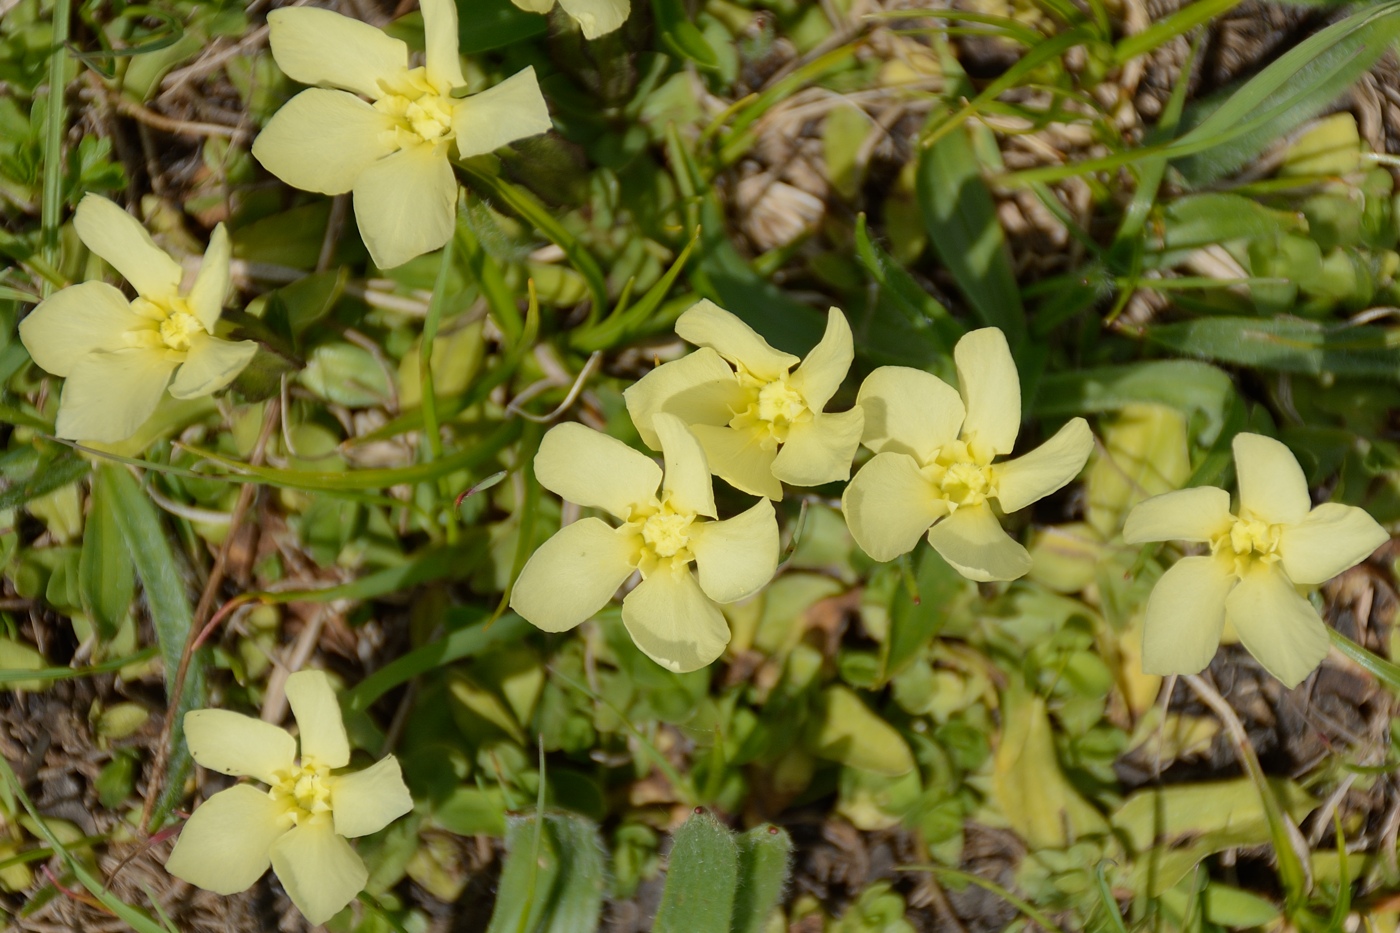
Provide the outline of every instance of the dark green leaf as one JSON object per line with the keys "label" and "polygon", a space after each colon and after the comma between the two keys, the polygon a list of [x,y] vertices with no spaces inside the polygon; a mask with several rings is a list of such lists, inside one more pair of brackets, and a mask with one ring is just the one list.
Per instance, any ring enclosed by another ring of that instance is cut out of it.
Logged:
{"label": "dark green leaf", "polygon": [[98,469],[93,485],[90,507],[84,531],[79,568],[79,585],[82,604],[91,617],[101,639],[105,641],[113,637],[130,608],[135,586],[132,562],[120,530],[113,507],[110,473],[121,467],[104,466]]}

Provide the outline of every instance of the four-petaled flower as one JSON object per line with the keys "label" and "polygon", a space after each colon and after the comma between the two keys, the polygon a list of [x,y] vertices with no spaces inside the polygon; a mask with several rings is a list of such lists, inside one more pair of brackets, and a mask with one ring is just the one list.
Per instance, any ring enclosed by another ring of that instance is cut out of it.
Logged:
{"label": "four-petaled flower", "polygon": [[393,267],[442,246],[453,232],[458,189],[448,157],[453,145],[462,159],[484,154],[522,138],[547,132],[552,123],[532,67],[470,98],[452,96],[466,84],[460,65],[456,7],[453,0],[422,0],[427,65],[410,69],[407,45],[376,28],[325,9],[309,7],[282,8],[267,14],[274,60],[290,78],[313,86],[290,100],[266,126],[253,145],[253,153],[268,170],[294,188],[333,195],[351,191],[359,230],[374,262],[381,268]]}
{"label": "four-petaled flower", "polygon": [[557,4],[572,18],[577,21],[584,36],[591,40],[620,28],[630,14],[630,0],[512,0],[516,7],[530,12],[547,13]]}
{"label": "four-petaled flower", "polygon": [[21,339],[37,366],[64,379],[55,432],[60,437],[81,441],[116,442],[130,437],[154,412],[168,385],[171,396],[184,399],[209,395],[231,384],[256,353],[256,342],[224,340],[213,336],[230,283],[230,242],[222,223],[215,227],[197,277],[188,293],[180,291],[183,272],[181,265],[157,246],[143,226],[115,203],[91,193],[80,202],[73,221],[79,237],[90,250],[108,262],[131,284],[139,296],[129,302],[115,286],[95,281],[64,288],[38,305],[18,326]]}
{"label": "four-petaled flower", "polygon": [[232,776],[249,776],[272,786],[268,792],[242,783],[211,796],[186,822],[165,868],[172,874],[194,885],[225,895],[247,890],[271,865],[293,903],[313,926],[326,922],[362,891],[368,877],[365,865],[346,840],[376,832],[413,808],[397,759],[390,755],[365,770],[338,775],[331,772],[349,764],[350,751],[339,705],[325,673],[304,670],[289,676],[284,687],[300,730],[300,744],[285,730],[252,717],[214,708],[187,712],[184,723],[190,753],[201,766]]}
{"label": "four-petaled flower", "polygon": [[783,496],[782,482],[805,487],[847,479],[865,418],[860,409],[830,414],[823,410],[846,376],[854,355],[850,327],[839,310],[830,308],[825,335],[804,361],[775,349],[739,318],[705,299],[683,313],[675,323],[676,334],[702,349],[656,368],[624,392],[628,410],[645,444],[659,449],[654,420],[659,412],[675,414],[687,424],[704,449],[712,472],[742,491],[780,501]]}
{"label": "four-petaled flower", "polygon": [[1063,487],[1082,469],[1094,444],[1089,427],[1082,418],[1074,418],[1039,448],[1014,460],[993,464],[994,457],[1011,453],[1019,430],[1021,414],[1019,376],[1003,333],[994,327],[965,334],[954,350],[960,393],[929,373],[905,367],[881,367],[870,374],[858,393],[858,405],[866,412],[862,443],[877,454],[852,479],[842,498],[842,509],[854,539],[872,558],[885,562],[911,550],[926,530],[931,544],[948,563],[968,578],[979,581],[1012,580],[1024,575],[1032,565],[1028,551],[1003,530],[989,502],[995,498],[1006,513],[1016,511]]}
{"label": "four-petaled flower", "polygon": [[622,619],[637,647],[658,663],[676,672],[693,671],[714,661],[727,646],[731,631],[716,604],[737,601],[759,591],[775,573],[780,543],[773,506],[766,498],[734,518],[718,522],[709,470],[700,444],[677,416],[662,413],[653,420],[665,462],[664,474],[652,459],[613,438],[574,423],[557,425],[545,436],[534,461],[536,476],[544,487],[577,504],[606,511],[623,523],[616,529],[597,517],[586,517],[561,529],[532,555],[515,584],[509,605],[520,615],[544,631],[561,632],[573,628],[602,609],[635,570],[643,579],[623,600]]}
{"label": "four-petaled flower", "polygon": [[1230,494],[1217,487],[1195,487],[1158,495],[1139,504],[1127,517],[1122,536],[1128,544],[1178,540],[1207,544],[1211,554],[1183,557],[1164,573],[1150,594],[1146,614],[1143,653],[1143,670],[1156,674],[1193,674],[1205,668],[1215,654],[1227,622],[1249,652],[1289,689],[1301,682],[1328,654],[1329,638],[1325,624],[1298,588],[1316,586],[1362,561],[1389,538],[1383,528],[1362,509],[1331,502],[1312,508],[1306,479],[1295,457],[1284,444],[1264,436],[1242,432],[1232,440],[1240,495],[1237,514],[1230,511]]}

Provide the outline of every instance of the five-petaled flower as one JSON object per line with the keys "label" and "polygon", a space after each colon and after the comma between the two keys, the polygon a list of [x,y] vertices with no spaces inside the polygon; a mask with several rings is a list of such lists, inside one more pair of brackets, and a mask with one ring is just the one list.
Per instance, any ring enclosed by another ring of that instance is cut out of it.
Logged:
{"label": "five-petaled flower", "polygon": [[1248,651],[1275,677],[1292,689],[1320,664],[1330,649],[1326,625],[1298,587],[1314,587],[1362,561],[1389,538],[1383,528],[1362,509],[1330,502],[1312,508],[1306,480],[1296,458],[1284,444],[1264,436],[1242,432],[1232,440],[1240,495],[1237,513],[1231,513],[1229,493],[1217,487],[1195,487],[1159,495],[1138,504],[1125,521],[1123,536],[1128,544],[1179,540],[1209,545],[1210,554],[1180,558],[1158,581],[1147,601],[1143,653],[1143,670],[1156,674],[1193,674],[1205,668],[1215,654],[1227,622]]}
{"label": "five-petaled flower", "polygon": [[860,409],[830,414],[823,410],[847,374],[853,358],[853,342],[850,328],[840,310],[830,308],[825,335],[804,361],[775,349],[739,318],[705,299],[684,312],[675,323],[676,334],[701,348],[681,359],[659,366],[624,392],[627,407],[644,442],[654,450],[660,446],[654,420],[661,411],[676,415],[687,424],[704,449],[711,471],[742,491],[780,501],[783,496],[782,482],[805,487],[847,479],[865,418]]}
{"label": "five-petaled flower", "polygon": [[285,690],[300,730],[300,758],[297,740],[281,728],[239,713],[214,709],[190,711],[183,720],[190,753],[201,766],[227,775],[252,777],[271,786],[266,792],[244,782],[211,796],[186,822],[166,866],[170,873],[194,885],[225,895],[247,890],[271,865],[294,904],[312,925],[324,923],[347,905],[365,887],[367,868],[346,839],[374,833],[413,808],[397,759],[390,755],[365,770],[344,774],[331,773],[349,764],[350,750],[339,706],[327,676],[321,671],[300,671],[287,678]]}
{"label": "five-petaled flower", "polygon": [[181,293],[182,266],[155,244],[143,226],[114,203],[91,193],[80,202],[73,222],[79,237],[89,249],[112,265],[133,287],[139,296],[129,302],[115,286],[95,281],[64,288],[41,303],[19,325],[20,338],[38,367],[65,378],[55,432],[60,437],[81,441],[116,442],[130,437],[154,412],[168,385],[171,396],[185,400],[218,392],[234,380],[256,353],[256,342],[224,340],[213,336],[230,283],[230,243],[222,224],[215,227],[197,277],[188,293]]}
{"label": "five-petaled flower", "polygon": [[776,569],[780,541],[773,506],[766,498],[734,518],[718,521],[704,450],[678,417],[662,413],[653,420],[665,461],[664,474],[652,459],[613,438],[574,423],[557,425],[545,436],[533,463],[540,484],[573,503],[606,511],[622,522],[616,529],[597,517],[586,517],[564,527],[533,554],[516,583],[509,604],[520,615],[544,631],[561,632],[573,628],[602,609],[635,570],[643,579],[623,600],[622,619],[637,647],[658,663],[676,672],[696,671],[721,655],[731,637],[726,620],[716,605],[743,599],[766,585]]}
{"label": "five-petaled flower", "polygon": [[873,558],[884,562],[912,550],[925,530],[936,551],[964,576],[977,581],[1012,580],[1024,575],[1032,565],[1029,553],[1003,530],[989,502],[995,498],[1005,512],[1014,512],[1061,488],[1079,473],[1093,447],[1093,437],[1084,419],[1075,417],[1039,448],[1014,460],[993,464],[994,457],[1011,453],[1019,431],[1021,410],[1018,374],[1003,333],[994,327],[965,334],[954,350],[960,393],[929,373],[905,367],[878,367],[859,390],[858,403],[865,413],[863,443],[877,454],[856,473],[842,497],[842,509],[854,539]]}
{"label": "five-petaled flower", "polygon": [[592,40],[618,29],[628,18],[630,11],[630,0],[512,0],[516,7],[530,12],[547,13],[555,7],[556,3],[571,17],[577,21],[585,38]]}
{"label": "five-petaled flower", "polygon": [[456,7],[453,0],[422,0],[427,64],[410,69],[407,44],[365,23],[322,9],[310,7],[281,8],[268,14],[272,53],[280,68],[292,79],[315,86],[295,96],[275,115],[255,141],[252,152],[267,169],[292,187],[332,195],[351,191],[359,230],[374,262],[381,268],[393,267],[442,246],[453,232],[458,189],[448,157],[453,145],[462,159],[484,154],[522,138],[547,132],[552,123],[532,67],[483,92],[469,97],[452,96],[466,84],[460,65]]}

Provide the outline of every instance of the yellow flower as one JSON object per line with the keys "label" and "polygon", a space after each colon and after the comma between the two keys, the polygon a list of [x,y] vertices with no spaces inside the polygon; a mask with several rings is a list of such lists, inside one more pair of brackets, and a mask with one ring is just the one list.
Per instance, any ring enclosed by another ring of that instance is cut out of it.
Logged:
{"label": "yellow flower", "polygon": [[374,833],[413,808],[396,759],[391,755],[362,771],[339,775],[330,773],[349,764],[350,751],[340,709],[327,676],[321,671],[300,671],[287,678],[285,690],[300,730],[300,758],[297,741],[285,730],[252,717],[213,708],[188,712],[183,722],[191,755],[201,766],[227,775],[252,777],[272,787],[266,792],[244,782],[214,795],[198,808],[185,824],[166,866],[171,875],[224,896],[246,890],[271,866],[295,905],[312,925],[324,923],[347,905],[365,886],[368,871],[346,839]]}
{"label": "yellow flower", "polygon": [[231,342],[213,336],[229,286],[230,243],[222,224],[215,227],[195,282],[187,294],[180,291],[183,268],[155,244],[142,225],[113,202],[90,193],[80,202],[73,221],[80,240],[130,281],[139,297],[129,302],[117,288],[102,282],[88,282],[62,289],[36,307],[19,325],[19,334],[35,363],[48,372],[65,378],[55,432],[60,438],[113,443],[132,436],[155,410],[168,385],[171,395],[182,400],[210,395],[232,382],[257,352],[256,342]]}
{"label": "yellow flower", "polygon": [[1193,674],[1205,668],[1215,654],[1226,622],[1262,666],[1291,689],[1320,664],[1330,648],[1326,625],[1299,589],[1316,586],[1362,561],[1389,538],[1379,524],[1362,509],[1328,502],[1312,509],[1306,479],[1293,454],[1281,442],[1256,434],[1240,433],[1233,442],[1239,493],[1238,513],[1231,513],[1229,493],[1216,487],[1195,487],[1158,495],[1137,505],[1126,520],[1123,535],[1128,544],[1175,540],[1209,544],[1211,554],[1181,558],[1161,577],[1148,600],[1142,668],[1152,674]]}
{"label": "yellow flower", "polygon": [[635,570],[643,579],[623,600],[622,619],[638,648],[661,665],[678,672],[694,671],[720,657],[731,635],[717,603],[729,603],[752,595],[767,583],[777,567],[779,540],[774,509],[766,498],[734,518],[717,522],[709,469],[700,445],[677,416],[660,413],[654,420],[665,462],[664,474],[652,459],[608,436],[574,423],[555,426],[544,438],[533,464],[540,483],[572,503],[609,512],[623,523],[616,529],[597,517],[586,517],[563,528],[536,551],[524,568],[512,592],[510,606],[524,618],[547,632],[570,630],[602,609]]}
{"label": "yellow flower", "polygon": [[442,246],[453,231],[458,188],[448,158],[453,145],[462,159],[484,154],[519,139],[548,131],[552,124],[532,67],[470,98],[452,96],[465,85],[458,52],[457,12],[453,0],[422,0],[427,65],[410,69],[406,44],[369,25],[327,10],[311,7],[281,8],[268,14],[273,57],[288,76],[304,84],[323,85],[302,91],[275,114],[254,143],[252,152],[269,171],[293,187],[331,195],[352,191],[359,231],[376,265],[387,269]]}
{"label": "yellow flower", "polygon": [[865,418],[859,408],[837,414],[823,411],[843,380],[853,360],[852,333],[842,313],[830,308],[825,335],[804,361],[774,348],[736,316],[705,299],[684,312],[674,325],[677,335],[701,348],[685,357],[658,367],[624,392],[628,410],[645,444],[656,450],[659,443],[653,420],[662,411],[680,416],[704,448],[712,472],[744,492],[781,501],[783,481],[800,487],[847,480]]}
{"label": "yellow flower", "polygon": [[[557,0],[559,6],[570,16],[577,21],[585,37],[590,40],[618,29],[627,19],[630,13],[630,0]],[[511,0],[518,8],[531,12],[548,13],[556,4],[556,0]]]}
{"label": "yellow flower", "polygon": [[885,562],[913,549],[923,532],[937,552],[964,576],[977,581],[1012,580],[1024,575],[1032,564],[1028,552],[1004,532],[989,502],[995,498],[1006,513],[1016,511],[1061,488],[1079,473],[1093,447],[1093,436],[1083,418],[1074,418],[1038,449],[1014,460],[992,463],[1013,449],[1021,421],[1020,385],[1015,365],[1002,331],[988,327],[965,335],[954,348],[960,393],[929,373],[905,367],[882,367],[871,373],[860,389],[857,402],[866,414],[862,443],[877,454],[857,472],[843,495],[842,508],[854,539],[874,559]]}

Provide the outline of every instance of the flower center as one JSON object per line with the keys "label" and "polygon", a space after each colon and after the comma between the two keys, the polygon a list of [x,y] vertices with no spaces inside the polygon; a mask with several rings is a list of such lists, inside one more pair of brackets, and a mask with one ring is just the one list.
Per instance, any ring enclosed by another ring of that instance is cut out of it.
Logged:
{"label": "flower center", "polygon": [[812,414],[802,395],[788,383],[786,375],[771,381],[761,381],[745,373],[740,373],[741,382],[746,383],[750,393],[748,406],[730,421],[730,426],[736,430],[756,432],[759,436],[759,443],[765,449],[773,449],[778,444],[785,443],[792,425],[811,420]]}
{"label": "flower center", "polygon": [[646,518],[642,528],[642,536],[646,546],[658,557],[674,557],[684,552],[683,558],[689,560],[688,543],[688,531],[695,517],[664,510]]}
{"label": "flower center", "polygon": [[329,768],[308,757],[290,769],[279,773],[279,778],[269,792],[269,796],[280,805],[291,818],[293,824],[298,825],[315,815],[330,812],[332,808],[329,775]]}
{"label": "flower center", "polygon": [[453,100],[440,92],[429,83],[422,68],[410,70],[402,79],[390,85],[383,85],[384,94],[372,104],[376,110],[395,118],[396,126],[391,132],[398,148],[423,142],[432,143],[445,142],[454,138],[452,127]]}
{"label": "flower center", "polygon": [[940,449],[932,463],[924,468],[923,472],[933,483],[939,496],[947,502],[954,511],[959,507],[979,505],[997,494],[992,466],[977,455],[964,440],[954,440]]}
{"label": "flower center", "polygon": [[1278,549],[1282,528],[1256,519],[1237,519],[1230,528],[1212,541],[1212,553],[1223,556],[1232,561],[1235,573],[1242,576],[1247,572],[1251,564],[1257,561],[1271,564],[1281,559]]}
{"label": "flower center", "polygon": [[139,328],[128,335],[128,342],[154,349],[166,349],[182,355],[189,350],[192,336],[205,333],[204,327],[191,311],[185,298],[175,297],[166,302],[158,302],[142,297],[138,297],[131,302],[132,311],[151,322],[149,330]]}

